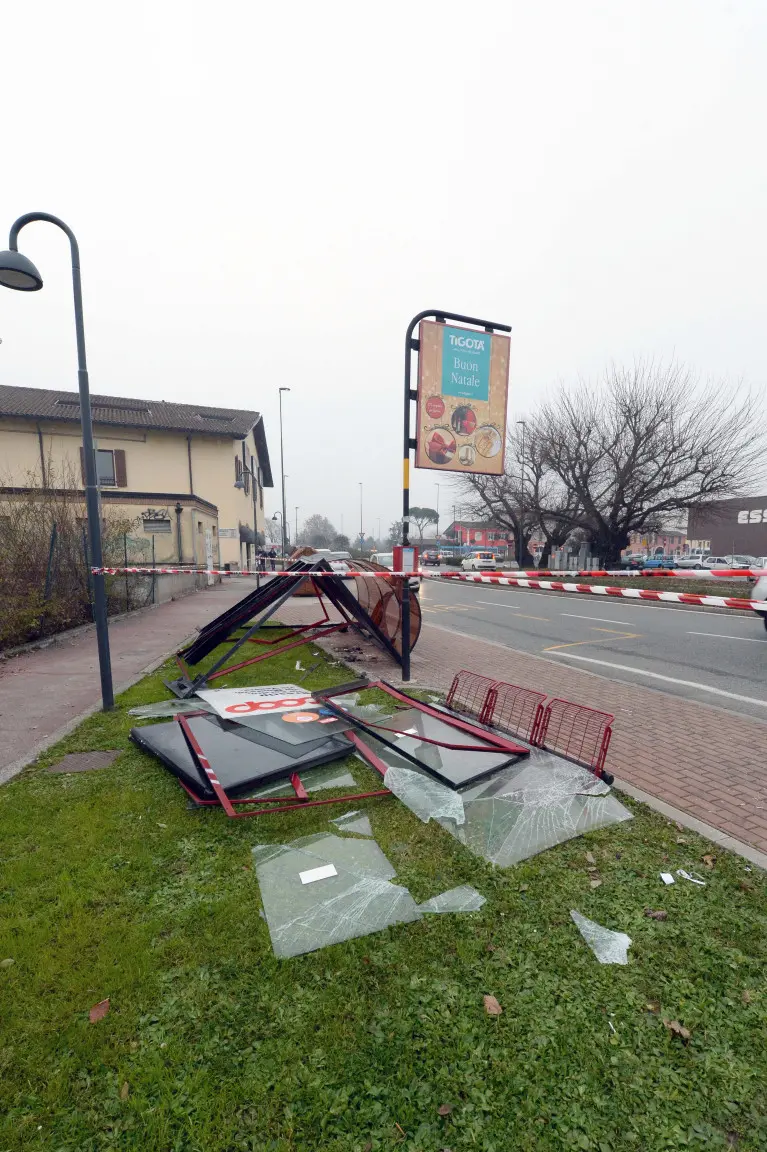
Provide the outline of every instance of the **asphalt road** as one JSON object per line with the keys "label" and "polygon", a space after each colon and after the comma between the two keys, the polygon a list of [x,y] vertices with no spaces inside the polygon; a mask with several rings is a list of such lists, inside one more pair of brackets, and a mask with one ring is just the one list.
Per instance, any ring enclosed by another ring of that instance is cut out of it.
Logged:
{"label": "asphalt road", "polygon": [[493,585],[424,580],[420,589],[424,622],[554,660],[607,678],[638,684],[767,720],[767,635],[761,618],[578,594],[560,595]]}

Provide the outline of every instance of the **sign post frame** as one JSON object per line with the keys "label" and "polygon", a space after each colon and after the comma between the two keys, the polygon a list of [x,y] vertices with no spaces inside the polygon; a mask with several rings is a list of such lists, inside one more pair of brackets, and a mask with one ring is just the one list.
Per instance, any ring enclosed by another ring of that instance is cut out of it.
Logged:
{"label": "sign post frame", "polygon": [[[407,327],[405,341],[404,392],[403,482],[403,522],[402,547],[409,547],[410,475],[410,450],[417,448],[417,440],[411,437],[411,404],[417,400],[418,392],[411,387],[412,352],[420,353],[420,340],[414,337],[414,332],[422,320],[431,319],[443,324],[448,321],[471,325],[491,334],[495,331],[511,333],[511,326],[442,310],[425,310],[414,316]],[[407,577],[403,577],[401,602],[402,636],[402,681],[410,681],[410,616],[409,585]]]}

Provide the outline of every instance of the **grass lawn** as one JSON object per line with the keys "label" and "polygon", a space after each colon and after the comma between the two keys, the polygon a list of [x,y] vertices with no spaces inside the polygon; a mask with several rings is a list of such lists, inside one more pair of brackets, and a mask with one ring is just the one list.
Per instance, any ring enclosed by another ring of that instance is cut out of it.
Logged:
{"label": "grass lawn", "polygon": [[[157,673],[124,694],[114,715],[96,715],[16,780],[0,789],[0,956],[14,961],[0,968],[0,1151],[101,1152],[136,1149],[158,1152],[323,1152],[568,1149],[619,1150],[767,1148],[767,985],[765,981],[767,894],[763,875],[628,800],[636,819],[561,846],[504,872],[483,863],[432,822],[427,827],[391,796],[364,802],[378,842],[417,901],[466,882],[488,897],[479,913],[435,916],[290,960],[274,958],[251,863],[250,847],[332,828],[327,821],[351,805],[230,822],[220,810],[189,811],[178,785],[157,763],[128,744],[128,707],[169,696]],[[629,967],[600,966],[570,920],[570,908],[633,937]],[[112,768],[83,775],[49,775],[44,769],[70,750],[125,749]],[[296,659],[313,664],[310,646],[227,678],[228,685],[293,679]],[[705,889],[684,882],[664,889],[657,873],[678,866],[706,873]],[[316,688],[349,679],[347,670],[324,663],[306,682]],[[109,996],[112,1010],[99,1023],[89,1024],[88,1009]],[[379,786],[375,774],[351,760],[358,786]],[[691,1034],[687,1044],[664,1027],[663,1018],[679,1021]],[[603,884],[592,890],[585,853],[593,853]],[[482,995],[496,996],[504,1014],[487,1016]],[[664,923],[643,916],[647,907],[668,911]],[[711,872],[700,861],[707,851],[718,857]]]}

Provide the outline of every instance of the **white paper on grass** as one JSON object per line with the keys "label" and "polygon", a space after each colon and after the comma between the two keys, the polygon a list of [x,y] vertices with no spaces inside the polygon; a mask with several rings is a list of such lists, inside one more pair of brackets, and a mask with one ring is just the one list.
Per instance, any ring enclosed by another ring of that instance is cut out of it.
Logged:
{"label": "white paper on grass", "polygon": [[663,881],[665,885],[670,885],[675,883],[674,877],[671,873],[665,872],[661,872],[660,877]]}
{"label": "white paper on grass", "polygon": [[613,964],[628,965],[627,949],[633,941],[627,934],[610,930],[586,918],[575,910],[571,910],[570,915],[583,937],[594,953],[599,962],[603,964]]}
{"label": "white paper on grass", "polygon": [[299,872],[299,878],[304,885],[334,876],[338,874],[335,865],[331,864],[327,864],[315,868]]}
{"label": "white paper on grass", "polygon": [[236,721],[238,717],[261,714],[270,714],[317,706],[310,692],[296,684],[279,684],[226,689],[201,690],[197,695],[209,703],[222,718]]}

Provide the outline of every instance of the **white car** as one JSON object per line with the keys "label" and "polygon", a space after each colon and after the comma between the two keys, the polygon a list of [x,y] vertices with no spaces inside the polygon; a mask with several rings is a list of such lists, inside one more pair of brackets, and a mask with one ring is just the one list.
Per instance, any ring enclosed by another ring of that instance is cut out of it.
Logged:
{"label": "white car", "polygon": [[[752,589],[751,596],[752,599],[767,602],[767,576],[758,578]],[[762,616],[763,622],[767,630],[767,611],[762,610],[758,610]]]}
{"label": "white car", "polygon": [[498,568],[498,563],[493,553],[488,551],[477,551],[466,557],[462,562],[461,566],[464,571],[496,571]]}

